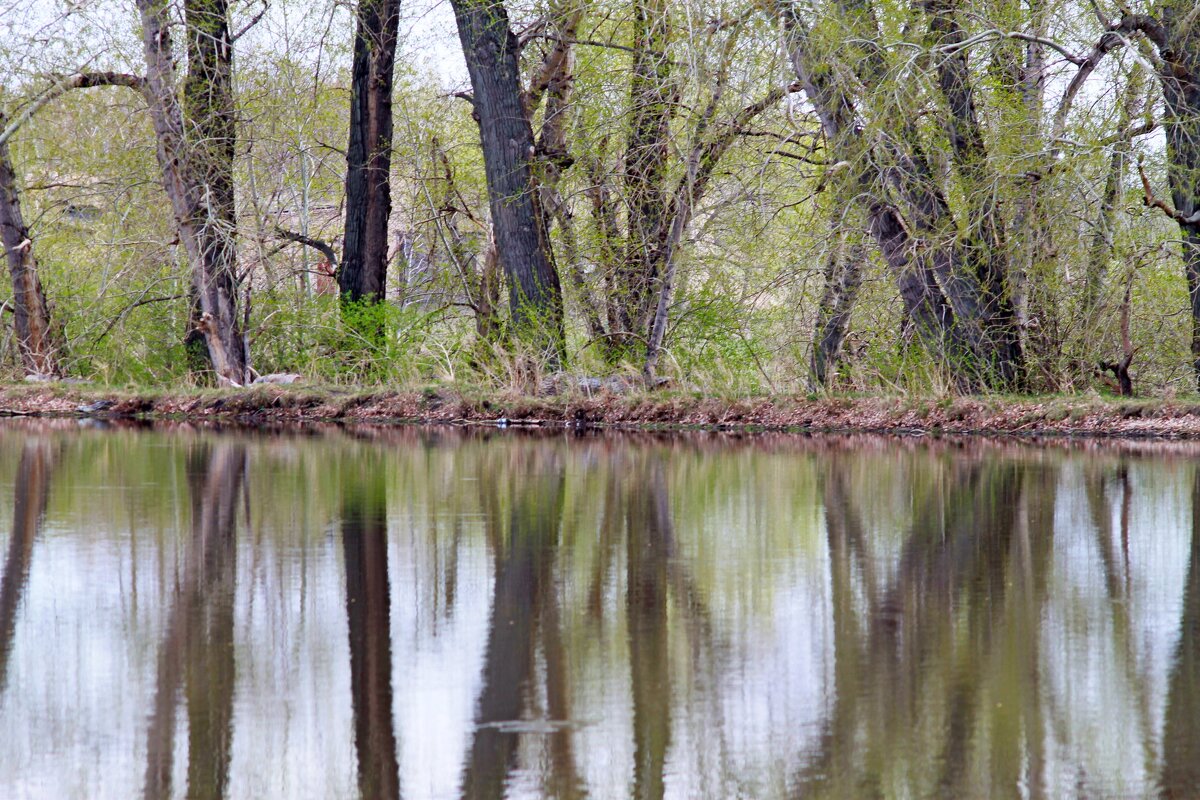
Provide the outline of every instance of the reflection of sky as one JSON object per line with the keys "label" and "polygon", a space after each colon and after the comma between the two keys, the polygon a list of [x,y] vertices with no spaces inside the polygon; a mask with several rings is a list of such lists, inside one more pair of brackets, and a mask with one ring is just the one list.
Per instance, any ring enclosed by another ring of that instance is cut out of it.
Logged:
{"label": "reflection of sky", "polygon": [[[1055,511],[1056,530],[1050,593],[1041,632],[1042,671],[1047,683],[1045,701],[1061,719],[1047,730],[1048,767],[1047,786],[1070,792],[1078,783],[1132,796],[1154,792],[1154,777],[1161,764],[1161,746],[1168,678],[1178,637],[1191,534],[1191,503],[1186,493],[1192,483],[1186,474],[1164,475],[1151,464],[1138,463],[1129,470],[1132,492],[1128,570],[1123,570],[1120,539],[1121,486],[1110,480],[1106,500],[1113,541],[1108,544],[1118,560],[1118,574],[1128,585],[1128,597],[1109,598],[1100,544],[1078,467],[1064,470]],[[1127,633],[1120,618],[1128,614]]]}
{"label": "reflection of sky", "polygon": [[439,567],[444,567],[449,553],[445,541],[436,541],[418,520],[403,518],[390,522],[390,566],[392,589],[392,636],[394,715],[398,741],[402,795],[415,798],[451,798],[457,795],[463,764],[470,747],[475,697],[479,694],[491,608],[491,560],[481,536],[463,534],[470,544],[458,553],[457,578],[463,591],[451,609],[438,599]]}
{"label": "reflection of sky", "polygon": [[[783,796],[812,755],[835,704],[831,577],[816,460],[750,451],[673,455],[663,462],[681,568],[703,598],[708,624],[696,625],[676,592],[668,609],[670,742],[665,781],[668,797]],[[68,446],[51,478],[51,507],[31,559],[31,573],[17,621],[7,686],[0,703],[0,797],[134,797],[141,792],[160,641],[189,534],[186,481],[164,488],[114,469],[100,484],[71,483],[84,455]],[[1148,460],[1133,462],[1128,571],[1120,570],[1129,595],[1110,599],[1080,460],[1066,460],[1056,492],[1054,540],[1038,637],[1046,787],[1055,796],[1084,782],[1099,794],[1147,794],[1160,767],[1167,682],[1177,641],[1191,524],[1190,471]],[[240,527],[236,578],[234,730],[229,792],[232,797],[354,797],[357,793],[342,556],[335,502],[300,515],[256,495],[251,525]],[[393,712],[403,795],[412,798],[455,798],[472,742],[492,611],[493,565],[472,477],[507,461],[477,462],[447,446],[426,452],[415,446],[388,447]],[[554,590],[560,605],[576,773],[593,797],[625,797],[632,791],[634,750],[623,540],[601,594],[599,619],[589,616],[586,583],[594,571],[608,462],[591,451],[565,450],[567,493],[575,540],[556,560]],[[887,514],[886,504],[904,496],[905,471],[923,464],[920,454],[889,465],[886,479],[850,485],[884,586],[898,579],[894,564],[913,515],[907,504]],[[338,453],[338,442],[306,441],[284,453],[273,443],[249,443],[254,491],[265,492],[267,468],[291,487],[323,479],[311,466]],[[924,741],[939,742],[945,731],[921,729],[894,744],[885,778],[899,794],[921,785]],[[512,797],[541,797],[550,767],[547,736],[524,735],[509,788]],[[11,465],[20,449],[10,434],[0,436],[0,520],[12,519]],[[187,718],[180,698],[175,755],[176,793],[185,791]],[[1120,538],[1121,484],[1111,479],[1105,496],[1114,539]],[[545,653],[538,653],[532,715],[545,715]],[[926,688],[916,702],[937,704],[938,687]],[[873,461],[866,458],[851,474],[871,475]]]}

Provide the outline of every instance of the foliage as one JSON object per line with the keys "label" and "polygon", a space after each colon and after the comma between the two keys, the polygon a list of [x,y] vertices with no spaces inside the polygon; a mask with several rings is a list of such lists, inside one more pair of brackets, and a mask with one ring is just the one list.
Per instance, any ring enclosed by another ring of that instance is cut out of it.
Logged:
{"label": "foliage", "polygon": [[[830,267],[847,232],[869,243],[830,391],[942,393],[962,388],[897,293],[898,271],[870,238],[862,196],[896,207],[912,234],[910,268],[929,250],[976,247],[981,214],[994,217],[991,245],[1001,249],[1032,390],[1084,391],[1097,385],[1095,364],[1130,349],[1139,393],[1192,393],[1191,323],[1178,224],[1145,203],[1139,162],[1154,198],[1172,206],[1162,126],[1171,119],[1149,70],[1162,56],[1140,29],[1125,33],[1130,46],[1109,48],[1068,109],[1063,91],[1106,32],[1084,3],[1060,0],[1045,8],[983,0],[931,4],[820,1],[803,7],[669,0],[657,66],[663,153],[655,174],[668,223],[693,201],[676,249],[646,279],[655,299],[672,274],[660,371],[688,389],[748,393],[810,391],[809,364]],[[339,308],[324,255],[281,236],[280,229],[340,247],[349,102],[350,12],[343,5],[286,0],[255,21],[252,7],[235,4],[233,29],[255,22],[237,43],[238,149],[235,168],[241,296],[254,368],[340,384],[417,383],[451,378],[525,384],[545,366],[505,337],[507,293],[489,269],[504,257],[490,251],[491,225],[478,131],[462,69],[421,64],[422,46],[444,60],[453,57],[453,32],[421,18],[403,22],[394,96],[392,259],[385,304]],[[191,380],[179,343],[188,327],[188,275],[156,170],[154,136],[140,96],[124,87],[68,92],[39,110],[11,140],[45,288],[65,339],[67,372],[108,382],[170,383]],[[566,297],[568,370],[587,374],[638,372],[651,331],[633,332],[631,347],[616,347],[614,315],[628,299],[621,271],[636,261],[639,190],[628,174],[638,94],[630,72],[643,35],[637,19],[605,0],[582,6],[573,46],[570,99],[562,109],[566,154],[537,154],[548,209],[551,246]],[[17,38],[1,55],[12,73],[1,99],[17,113],[57,75],[98,67],[139,71],[130,19],[100,3],[41,26],[44,48]],[[864,148],[852,164],[823,125],[810,87],[794,86],[746,120],[733,120],[755,101],[796,81],[794,43],[780,21],[784,9],[798,16],[818,70],[852,105]],[[524,43],[521,66],[530,86],[563,39],[556,32],[575,5],[521,0],[505,7]],[[924,234],[896,176],[901,157],[926,157],[929,171],[919,184],[945,198],[949,222]],[[982,140],[982,156],[963,151],[944,68],[961,53]],[[689,194],[704,145],[731,131],[706,184]],[[941,12],[962,28],[960,46],[936,38],[929,20]],[[542,138],[554,118],[548,99],[531,108],[531,125]],[[10,335],[1,342],[4,370],[20,372]],[[1085,307],[1086,283],[1100,274],[1096,307]],[[1103,194],[1115,168],[1119,193],[1108,209]],[[1097,231],[1108,231],[1103,260],[1093,257]],[[1100,4],[1116,25],[1123,8]],[[1165,14],[1158,3],[1126,10]]]}

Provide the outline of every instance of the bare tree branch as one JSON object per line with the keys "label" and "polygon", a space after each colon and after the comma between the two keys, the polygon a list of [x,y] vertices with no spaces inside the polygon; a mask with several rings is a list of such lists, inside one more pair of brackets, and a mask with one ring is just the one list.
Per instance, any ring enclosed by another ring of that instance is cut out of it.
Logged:
{"label": "bare tree branch", "polygon": [[6,144],[11,137],[43,107],[68,91],[74,89],[84,89],[105,86],[125,86],[141,93],[144,89],[144,79],[135,75],[113,72],[82,72],[57,78],[50,87],[24,107],[0,134],[0,146]]}
{"label": "bare tree branch", "polygon": [[1144,193],[1143,203],[1147,207],[1157,208],[1174,221],[1181,225],[1195,225],[1200,223],[1200,210],[1190,215],[1184,215],[1165,201],[1155,196],[1153,192],[1144,169],[1143,158],[1139,156],[1138,163],[1138,170]]}
{"label": "bare tree branch", "polygon": [[336,269],[338,265],[338,260],[336,252],[330,244],[322,240],[311,237],[276,226],[274,232],[277,237],[289,241],[309,247],[318,251],[329,261],[330,265]]}
{"label": "bare tree branch", "polygon": [[269,8],[268,0],[262,0],[262,7],[255,16],[250,19],[245,25],[230,38],[230,44],[234,43],[260,22],[263,17]]}

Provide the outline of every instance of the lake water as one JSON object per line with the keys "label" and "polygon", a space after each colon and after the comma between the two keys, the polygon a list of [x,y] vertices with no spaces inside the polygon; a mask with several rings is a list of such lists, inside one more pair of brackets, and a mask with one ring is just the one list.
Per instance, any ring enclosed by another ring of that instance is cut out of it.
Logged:
{"label": "lake water", "polygon": [[529,434],[478,429],[314,429],[286,434],[175,429],[95,430],[66,422],[0,425],[0,798],[377,798],[1190,797],[1200,787],[1200,445],[1126,447],[846,438]]}

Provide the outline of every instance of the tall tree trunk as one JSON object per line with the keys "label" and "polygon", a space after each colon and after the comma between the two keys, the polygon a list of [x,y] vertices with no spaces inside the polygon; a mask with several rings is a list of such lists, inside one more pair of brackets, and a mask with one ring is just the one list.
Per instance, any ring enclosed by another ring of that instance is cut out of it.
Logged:
{"label": "tall tree trunk", "polygon": [[1099,306],[1113,253],[1116,222],[1116,211],[1132,147],[1129,127],[1137,111],[1144,87],[1141,68],[1136,68],[1123,94],[1117,125],[1117,139],[1114,143],[1107,175],[1089,251],[1080,306],[1087,326],[1084,335],[1093,336],[1092,325]]}
{"label": "tall tree trunk", "polygon": [[[713,121],[726,86],[730,62],[729,58],[723,63],[710,101],[699,118],[692,135],[692,145],[686,164],[685,173],[674,190],[666,207],[668,227],[662,237],[661,248],[656,256],[658,263],[654,312],[643,365],[643,375],[648,385],[654,386],[656,368],[665,336],[679,254],[696,208],[704,196],[715,169],[737,137],[737,133],[762,112],[781,101],[793,87],[772,89],[762,98],[742,109],[723,125],[714,126]],[[728,40],[726,55],[730,57],[735,38]]]}
{"label": "tall tree trunk", "polygon": [[949,112],[945,122],[954,160],[965,189],[965,215],[968,229],[965,242],[967,268],[973,273],[980,288],[980,312],[989,350],[993,352],[1000,385],[1019,389],[1024,379],[1024,360],[1017,321],[1009,287],[1008,249],[1001,206],[996,198],[996,181],[988,168],[986,144],[976,108],[967,51],[963,44],[966,38],[957,16],[959,0],[935,0],[925,6],[931,15],[930,36],[932,46],[953,48],[936,59],[938,83]]}
{"label": "tall tree trunk", "polygon": [[526,112],[519,68],[517,36],[510,29],[506,8],[500,0],[451,0],[473,90],[473,103],[479,124],[497,252],[508,280],[511,323],[517,336],[533,347],[550,366],[559,366],[564,356],[564,340],[562,295],[531,167],[536,152],[531,124]]}
{"label": "tall tree trunk", "polygon": [[[59,376],[61,372],[53,339],[48,304],[40,282],[30,234],[22,216],[16,177],[7,144],[3,142],[0,146],[0,243],[4,247],[13,289],[14,328],[23,368],[27,374],[51,376]],[[0,112],[0,130],[8,126],[5,116]]]}
{"label": "tall tree trunk", "polygon": [[573,45],[577,29],[587,7],[587,1],[568,0],[554,3],[550,13],[552,29],[556,38],[554,46],[545,57],[526,94],[527,113],[532,117],[540,98],[545,95],[545,106],[536,145],[539,173],[539,185],[545,229],[549,232],[557,221],[562,242],[563,258],[560,262],[573,288],[590,337],[594,340],[605,341],[607,334],[600,317],[600,307],[587,283],[580,262],[578,240],[572,212],[559,187],[563,174],[576,162],[568,149],[567,131],[574,87],[575,50]]}
{"label": "tall tree trunk", "polygon": [[400,6],[399,0],[360,0],[357,9],[357,22],[352,69],[351,110],[345,186],[346,212],[343,255],[338,280],[342,298],[349,301],[382,302],[385,298],[388,243],[388,223],[391,209],[390,170],[393,131],[392,90]]}
{"label": "tall tree trunk", "polygon": [[630,86],[631,124],[625,157],[624,183],[627,197],[628,231],[625,256],[617,274],[614,301],[619,328],[612,343],[616,357],[629,357],[648,333],[654,306],[653,290],[660,277],[670,218],[671,191],[667,185],[670,126],[675,114],[678,99],[667,51],[670,41],[670,15],[667,0],[634,0],[634,52]]}
{"label": "tall tree trunk", "polygon": [[[982,377],[974,356],[980,337],[977,330],[959,320],[960,308],[969,315],[972,311],[970,275],[957,280],[952,250],[948,255],[938,231],[945,227],[944,200],[926,186],[928,168],[923,159],[909,157],[895,144],[887,154],[898,164],[883,171],[872,160],[872,146],[862,130],[848,86],[823,62],[836,54],[819,50],[796,6],[789,0],[778,0],[775,11],[781,19],[789,55],[796,76],[817,113],[833,162],[846,164],[853,171],[847,181],[868,218],[871,235],[896,281],[909,323],[913,324],[925,348],[948,370],[959,389],[966,391],[980,388]],[[918,212],[917,225],[933,239],[932,244],[914,238],[898,209],[883,197],[882,180],[887,179]],[[846,3],[847,20],[874,23],[869,7],[859,3]],[[886,72],[881,55],[874,53],[864,59],[868,77]],[[938,270],[956,280],[939,282]]]}
{"label": "tall tree trunk", "polygon": [[[868,167],[870,159],[859,155],[874,151],[883,181],[903,206],[903,218],[898,217],[905,239],[903,252],[890,245],[896,256],[904,252],[907,268],[923,273],[918,282],[939,295],[954,314],[918,315],[918,319],[941,319],[937,337],[953,346],[942,351],[959,387],[1006,387],[1019,377],[1022,367],[1013,361],[1015,334],[997,331],[998,320],[988,312],[993,307],[976,272],[971,269],[945,191],[938,185],[912,115],[887,97],[881,107],[864,111],[877,117],[873,126],[856,124],[848,86],[852,79],[838,77],[838,66],[850,71],[865,86],[875,86],[893,80],[884,51],[876,43],[883,39],[870,0],[838,0],[842,26],[851,37],[848,43],[837,43],[818,54],[806,26],[793,5],[784,0],[777,5],[783,14],[794,66],[801,81],[836,104],[821,118],[828,135],[826,118],[839,119],[847,142],[863,138],[869,126],[879,130],[879,143],[862,142],[837,160]],[[861,176],[860,201],[870,208],[890,205],[864,170]],[[961,123],[970,122],[966,107],[961,108]],[[921,332],[927,343],[934,338],[931,332]],[[898,273],[898,280],[917,282]],[[892,225],[872,229],[894,231]]]}
{"label": "tall tree trunk", "polygon": [[227,0],[185,0],[185,15],[189,70],[180,102],[173,53],[168,0],[136,0],[141,19],[143,51],[147,67],[144,89],[156,136],[158,160],[180,242],[190,264],[199,317],[193,323],[204,337],[211,363],[220,383],[243,386],[249,379],[249,362],[239,314],[235,213],[232,177],[236,119],[232,89],[232,45],[229,29]]}
{"label": "tall tree trunk", "polygon": [[1161,79],[1166,108],[1164,123],[1167,145],[1168,176],[1178,224],[1182,235],[1185,276],[1189,293],[1192,323],[1191,349],[1195,383],[1200,388],[1200,26],[1195,23],[1192,4],[1163,1],[1161,10],[1164,39],[1158,46],[1162,60]]}

